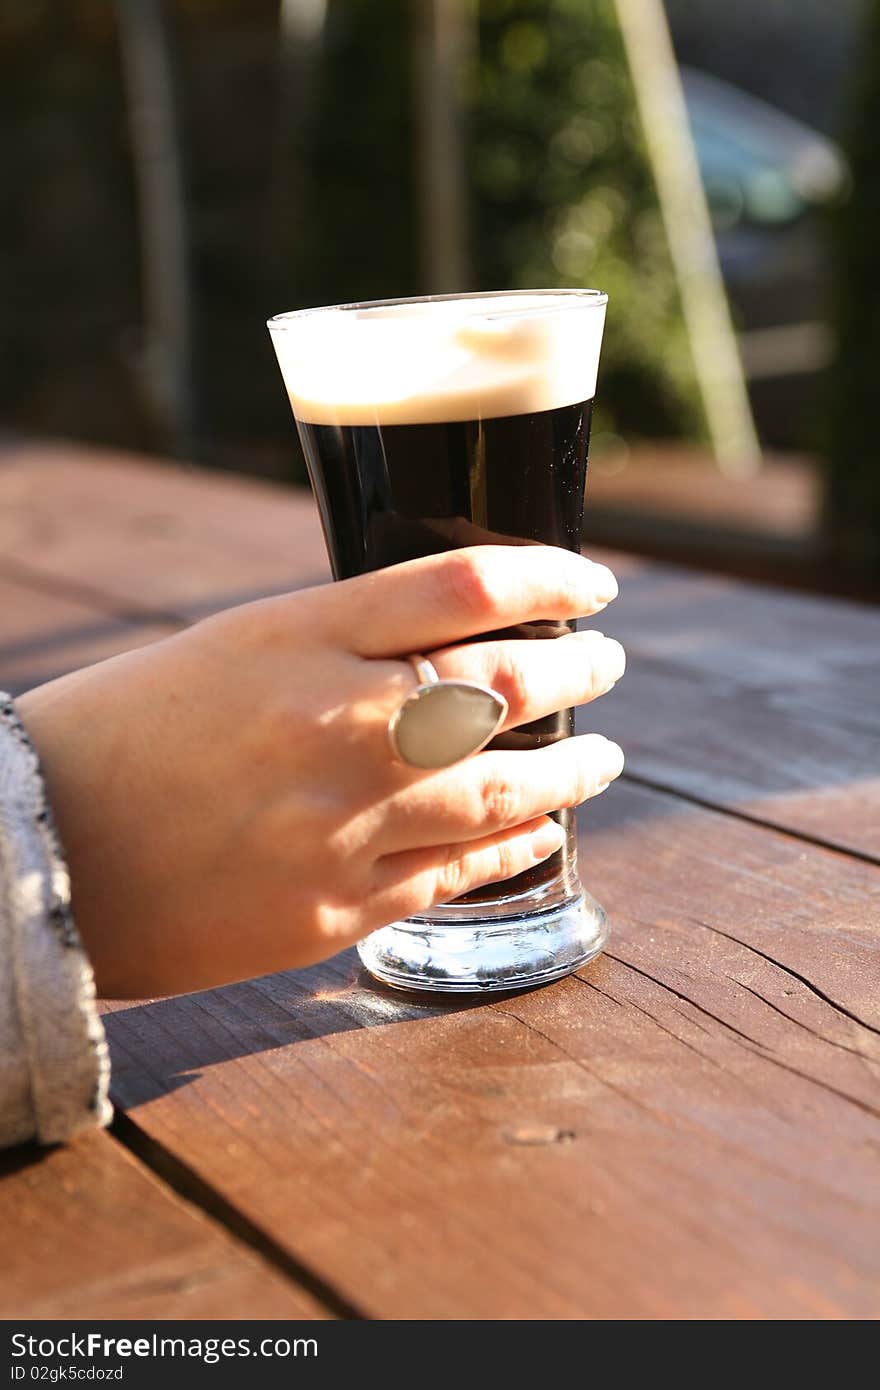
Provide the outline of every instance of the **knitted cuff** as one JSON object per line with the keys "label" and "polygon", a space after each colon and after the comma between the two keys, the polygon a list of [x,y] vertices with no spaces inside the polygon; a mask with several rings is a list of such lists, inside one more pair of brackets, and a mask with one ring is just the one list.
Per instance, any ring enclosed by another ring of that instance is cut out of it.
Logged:
{"label": "knitted cuff", "polygon": [[107,1123],[112,1113],[108,1098],[109,1058],[103,1027],[96,1010],[93,973],[72,919],[69,876],[47,800],[38,758],[9,696],[0,692],[0,1054],[0,1143],[12,1144],[33,1137],[46,1144],[63,1141],[82,1129]]}

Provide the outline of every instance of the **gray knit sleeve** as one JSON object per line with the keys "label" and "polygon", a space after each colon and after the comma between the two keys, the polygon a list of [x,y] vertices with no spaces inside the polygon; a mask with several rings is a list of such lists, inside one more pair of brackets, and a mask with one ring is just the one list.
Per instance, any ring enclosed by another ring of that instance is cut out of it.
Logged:
{"label": "gray knit sleeve", "polygon": [[46,1144],[64,1141],[84,1128],[107,1123],[112,1112],[108,1100],[109,1062],[103,1027],[96,1010],[93,973],[75,928],[71,912],[69,878],[47,801],[37,756],[8,696],[0,692],[0,1147],[34,1139]]}

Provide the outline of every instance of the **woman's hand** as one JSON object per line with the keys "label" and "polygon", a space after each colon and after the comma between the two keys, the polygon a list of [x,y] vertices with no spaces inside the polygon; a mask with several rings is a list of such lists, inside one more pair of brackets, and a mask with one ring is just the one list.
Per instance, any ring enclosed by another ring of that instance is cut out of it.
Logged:
{"label": "woman's hand", "polygon": [[508,728],[599,696],[624,673],[623,648],[593,631],[548,641],[461,641],[516,624],[594,614],[616,595],[617,585],[609,570],[558,548],[485,546],[430,556],[343,582],[249,604],[209,618],[180,634],[40,687],[19,699],[19,711],[39,751],[71,874],[74,912],[103,995],[132,996],[183,991],[313,962],[336,952],[378,927],[531,867],[561,847],[561,832],[545,813],[576,804],[604,789],[623,769],[621,749],[595,734],[531,751],[486,751],[449,768],[424,772],[394,762],[387,737],[388,718],[417,682],[406,654],[428,653],[440,674],[497,688],[509,701]]}

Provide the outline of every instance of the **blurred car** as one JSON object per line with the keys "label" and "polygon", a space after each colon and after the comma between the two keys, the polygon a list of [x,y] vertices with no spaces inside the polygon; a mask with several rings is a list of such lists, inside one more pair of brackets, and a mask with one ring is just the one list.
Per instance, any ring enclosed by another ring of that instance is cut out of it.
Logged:
{"label": "blurred car", "polygon": [[759,432],[766,445],[793,448],[809,446],[816,419],[816,400],[834,349],[830,319],[831,267],[827,241],[828,206],[840,197],[848,178],[844,156],[831,140],[765,102],[703,71],[682,67],[681,75],[695,146],[709,205]]}

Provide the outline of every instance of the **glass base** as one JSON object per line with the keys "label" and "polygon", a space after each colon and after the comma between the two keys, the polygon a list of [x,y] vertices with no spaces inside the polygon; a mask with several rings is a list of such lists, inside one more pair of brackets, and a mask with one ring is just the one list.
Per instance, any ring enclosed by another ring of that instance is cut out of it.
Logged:
{"label": "glass base", "polygon": [[595,957],[605,946],[609,933],[604,909],[585,892],[548,911],[474,920],[442,922],[410,919],[377,930],[358,945],[358,953],[367,970],[385,984],[404,989],[437,992],[476,992],[520,989],[556,980]]}

